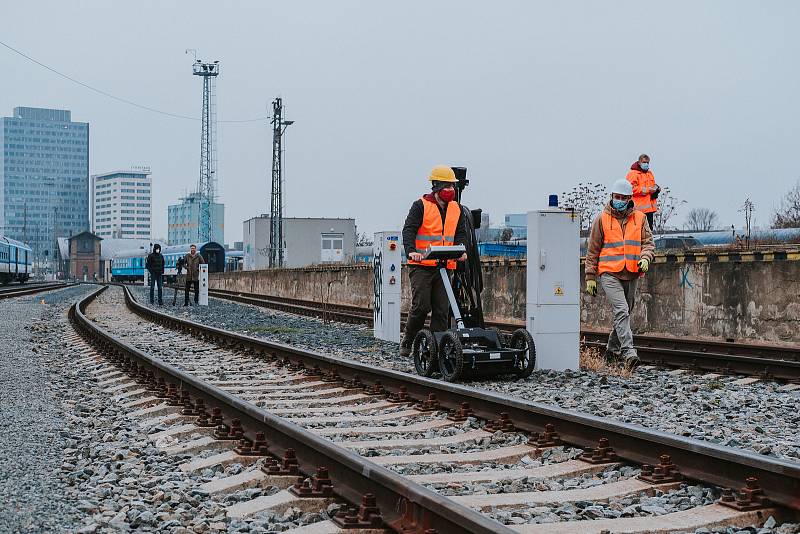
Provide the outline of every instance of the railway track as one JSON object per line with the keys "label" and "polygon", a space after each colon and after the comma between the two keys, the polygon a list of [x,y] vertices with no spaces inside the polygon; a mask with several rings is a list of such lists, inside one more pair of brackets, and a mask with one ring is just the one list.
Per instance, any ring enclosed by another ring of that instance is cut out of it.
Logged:
{"label": "railway track", "polygon": [[74,285],[74,283],[48,283],[44,284],[33,285],[29,284],[13,286],[8,286],[0,288],[0,299],[14,298],[15,297],[28,295],[56,289],[60,289]]}
{"label": "railway track", "polygon": [[[635,337],[634,341],[641,361],[661,366],[725,374],[741,374],[769,379],[800,381],[800,348],[783,346],[687,338],[645,335]],[[210,296],[302,315],[312,316],[328,320],[360,324],[372,324],[372,310],[353,306],[321,303],[297,299],[241,293],[219,290],[209,290]],[[586,345],[604,350],[607,340],[607,332],[592,330],[582,330],[581,335]],[[494,326],[507,333],[524,326],[521,322],[508,323],[487,321],[487,326]],[[402,318],[404,323],[406,313]]]}
{"label": "railway track", "polygon": [[[800,464],[768,458],[569,411],[334,358],[178,319],[137,304],[125,287],[125,312],[118,297],[89,295],[70,311],[75,325],[96,348],[87,358],[100,360],[100,353],[110,356],[109,362],[97,365],[108,386],[159,431],[153,434],[169,455],[217,448],[224,451],[187,462],[186,471],[235,460],[252,466],[242,473],[209,481],[204,492],[224,492],[250,485],[268,485],[290,489],[233,504],[226,510],[230,518],[302,501],[306,507],[323,508],[336,499],[360,506],[357,510],[344,507],[338,518],[302,532],[339,532],[333,521],[401,532],[639,532],[698,528],[717,524],[746,525],[760,523],[769,515],[788,516],[800,509]],[[740,510],[719,503],[682,509],[659,516],[612,509],[615,504],[644,495],[672,495],[685,490],[683,480],[700,480],[701,493],[715,494],[719,487],[750,487],[733,495],[725,491],[721,500],[739,505]],[[576,518],[607,518],[546,525],[527,524],[532,510],[552,502],[560,502],[562,512],[572,506]],[[511,490],[489,493],[486,488],[500,486]],[[207,419],[219,439],[211,437]],[[764,496],[779,506],[771,509]]]}

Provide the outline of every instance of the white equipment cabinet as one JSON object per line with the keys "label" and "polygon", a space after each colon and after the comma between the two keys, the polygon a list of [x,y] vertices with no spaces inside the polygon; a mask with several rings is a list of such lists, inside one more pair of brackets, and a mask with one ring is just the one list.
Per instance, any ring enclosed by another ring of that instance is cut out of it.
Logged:
{"label": "white equipment cabinet", "polygon": [[198,301],[199,305],[204,306],[208,306],[208,289],[209,277],[208,264],[199,264],[199,296]]}
{"label": "white equipment cabinet", "polygon": [[562,371],[568,369],[577,370],[579,366],[580,304],[580,244],[579,240],[580,218],[577,212],[552,207],[547,209],[528,212],[527,257],[527,314],[526,327],[533,336],[536,347],[536,368]]}
{"label": "white equipment cabinet", "polygon": [[392,231],[374,233],[373,255],[374,291],[373,309],[374,327],[374,338],[400,343],[401,301],[401,266],[402,262],[401,247],[401,233]]}

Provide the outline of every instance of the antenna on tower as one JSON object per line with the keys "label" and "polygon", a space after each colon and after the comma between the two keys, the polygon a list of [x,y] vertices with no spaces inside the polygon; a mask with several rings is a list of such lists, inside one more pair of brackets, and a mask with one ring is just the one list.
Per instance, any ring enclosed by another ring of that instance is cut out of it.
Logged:
{"label": "antenna on tower", "polygon": [[186,53],[193,52],[195,59],[192,67],[193,75],[202,77],[203,83],[202,115],[201,122],[201,150],[200,173],[198,187],[198,192],[200,203],[198,213],[198,240],[204,242],[211,241],[213,224],[212,207],[216,194],[216,114],[215,80],[219,73],[219,61],[205,62],[197,58],[196,50],[187,48]]}
{"label": "antenna on tower", "polygon": [[283,205],[282,180],[283,176],[282,169],[282,136],[288,126],[295,122],[283,119],[283,109],[282,98],[278,97],[272,102],[273,110],[272,116],[273,134],[273,149],[270,222],[270,241],[269,268],[283,267],[284,261],[283,234]]}

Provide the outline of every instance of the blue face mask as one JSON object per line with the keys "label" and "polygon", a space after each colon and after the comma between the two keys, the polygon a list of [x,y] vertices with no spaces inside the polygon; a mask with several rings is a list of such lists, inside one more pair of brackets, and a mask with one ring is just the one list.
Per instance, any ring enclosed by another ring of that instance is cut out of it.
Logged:
{"label": "blue face mask", "polygon": [[618,211],[624,211],[628,205],[629,201],[624,200],[612,199],[611,203],[613,208],[617,210]]}
{"label": "blue face mask", "polygon": [[641,170],[647,172],[649,169],[649,163],[645,162],[646,163],[639,163]]}

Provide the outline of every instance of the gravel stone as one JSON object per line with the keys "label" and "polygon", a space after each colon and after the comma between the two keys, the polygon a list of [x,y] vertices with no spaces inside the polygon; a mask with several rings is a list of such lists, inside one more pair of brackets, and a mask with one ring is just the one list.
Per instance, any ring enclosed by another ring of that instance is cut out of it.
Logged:
{"label": "gravel stone", "polygon": [[[740,376],[709,378],[694,374],[670,375],[667,370],[645,367],[637,370],[633,376],[627,378],[587,371],[572,372],[536,371],[527,379],[503,378],[470,382],[466,385],[537,402],[555,405],[721,445],[753,451],[761,454],[800,462],[800,434],[794,430],[800,426],[800,390],[789,392],[779,391],[780,382],[763,381],[748,385],[738,385],[734,383]],[[319,351],[368,364],[413,373],[413,361],[399,357],[397,344],[374,339],[370,328],[358,325],[325,324],[320,320],[210,297],[210,306],[166,306],[156,308],[179,317],[257,337]],[[140,302],[149,305],[143,287],[135,286],[134,293]]]}
{"label": "gravel stone", "polygon": [[0,429],[0,532],[50,532],[77,528],[82,515],[81,506],[91,508],[95,506],[69,496],[69,485],[58,475],[71,467],[61,454],[72,445],[71,432],[65,428],[62,406],[68,398],[68,391],[73,382],[62,374],[63,362],[58,355],[48,352],[48,338],[56,332],[51,325],[61,317],[72,302],[94,289],[87,286],[78,286],[29,296],[0,300],[0,316],[2,320],[0,331],[0,344],[2,351],[0,358],[0,418],[3,422]]}

